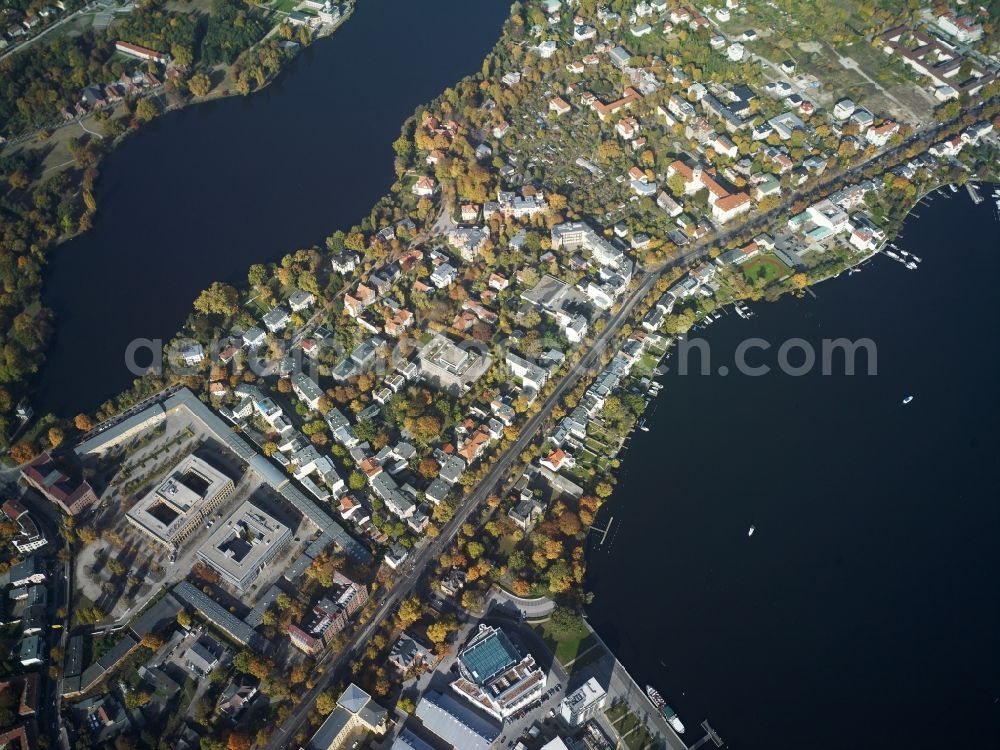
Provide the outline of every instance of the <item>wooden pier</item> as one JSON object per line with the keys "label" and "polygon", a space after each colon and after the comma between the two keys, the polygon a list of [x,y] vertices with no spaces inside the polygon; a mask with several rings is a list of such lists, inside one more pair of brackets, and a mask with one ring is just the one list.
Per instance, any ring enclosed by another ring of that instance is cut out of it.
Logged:
{"label": "wooden pier", "polygon": [[702,738],[690,746],[689,750],[696,750],[711,741],[716,747],[720,748],[724,747],[724,742],[721,737],[711,726],[707,720],[701,721],[701,726],[706,733]]}
{"label": "wooden pier", "polygon": [[611,529],[614,518],[610,517],[604,529],[593,525],[590,527],[590,531],[594,531],[601,534],[601,540],[597,543],[599,547],[603,545],[607,538],[607,536]]}

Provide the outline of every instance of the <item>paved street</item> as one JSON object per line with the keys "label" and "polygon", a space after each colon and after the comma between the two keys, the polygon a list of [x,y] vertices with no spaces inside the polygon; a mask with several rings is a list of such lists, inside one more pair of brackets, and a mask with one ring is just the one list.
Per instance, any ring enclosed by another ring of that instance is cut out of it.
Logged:
{"label": "paved street", "polygon": [[[413,593],[432,562],[450,545],[460,527],[479,509],[486,497],[499,487],[520,455],[532,442],[555,407],[584,374],[599,366],[603,355],[615,340],[637,304],[650,292],[657,279],[672,268],[685,266],[707,255],[712,248],[724,246],[732,237],[751,231],[762,231],[780,216],[785,216],[795,202],[829,192],[834,184],[843,184],[884,160],[895,158],[907,148],[919,143],[931,143],[944,128],[953,125],[953,120],[916,133],[900,145],[882,152],[844,172],[830,174],[808,190],[791,194],[779,207],[696,244],[654,271],[635,275],[638,284],[608,321],[605,327],[589,347],[576,366],[572,367],[521,430],[517,439],[498,459],[492,468],[457,510],[438,536],[414,553],[401,572],[400,580],[386,594],[372,617],[351,637],[343,651],[336,654],[327,653],[319,660],[324,672],[289,715],[285,722],[276,729],[265,750],[278,750],[289,745],[289,741],[304,724],[318,695],[332,682],[342,669],[358,656],[381,622],[394,611],[402,600]],[[985,101],[966,113],[975,115],[982,111]]]}

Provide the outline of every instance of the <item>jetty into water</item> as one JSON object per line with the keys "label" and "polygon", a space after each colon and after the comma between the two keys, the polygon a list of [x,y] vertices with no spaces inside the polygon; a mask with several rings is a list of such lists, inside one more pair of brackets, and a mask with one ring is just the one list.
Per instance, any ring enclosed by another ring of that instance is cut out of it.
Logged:
{"label": "jetty into water", "polygon": [[[690,746],[669,724],[664,716],[653,704],[648,697],[644,687],[640,685],[617,659],[611,650],[596,631],[587,623],[588,629],[604,652],[603,657],[583,667],[573,675],[574,683],[583,681],[592,676],[607,690],[609,707],[622,704],[645,727],[654,742],[653,746],[676,750],[691,750],[707,746],[721,749],[725,744],[721,737],[706,720],[699,724],[705,733]],[[618,725],[605,715],[601,723],[605,729],[614,729],[616,737]],[[623,748],[627,746],[626,736],[618,746]],[[685,736],[695,733],[689,725]]]}

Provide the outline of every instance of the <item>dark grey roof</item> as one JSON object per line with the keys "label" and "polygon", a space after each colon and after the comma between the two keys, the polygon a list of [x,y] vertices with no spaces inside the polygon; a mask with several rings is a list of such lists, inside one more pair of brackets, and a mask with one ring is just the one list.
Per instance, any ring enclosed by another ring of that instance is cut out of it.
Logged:
{"label": "dark grey roof", "polygon": [[106,671],[112,668],[138,645],[138,641],[130,635],[125,636],[96,662]]}
{"label": "dark grey roof", "polygon": [[161,404],[153,404],[153,405],[121,421],[109,428],[78,444],[74,449],[76,454],[82,456],[110,442],[114,442],[121,435],[152,418],[163,415],[165,410]]}
{"label": "dark grey roof", "polygon": [[175,586],[173,590],[174,595],[187,604],[195,609],[211,623],[235,640],[263,654],[267,654],[271,649],[273,644],[257,632],[249,625],[232,614],[187,581],[182,581]]}
{"label": "dark grey roof", "polygon": [[258,600],[255,604],[254,608],[243,618],[245,623],[254,628],[262,624],[264,614],[282,592],[276,585],[272,585]]}
{"label": "dark grey roof", "polygon": [[64,666],[64,675],[67,677],[74,677],[80,675],[82,668],[83,650],[84,644],[82,635],[71,636],[69,640]]}
{"label": "dark grey roof", "polygon": [[410,729],[404,727],[394,741],[389,750],[436,750],[433,747],[413,733]]}
{"label": "dark grey roof", "polygon": [[164,597],[148,608],[145,612],[132,622],[131,627],[132,632],[140,639],[147,634],[161,629],[176,620],[177,615],[182,608],[181,604],[169,591]]}

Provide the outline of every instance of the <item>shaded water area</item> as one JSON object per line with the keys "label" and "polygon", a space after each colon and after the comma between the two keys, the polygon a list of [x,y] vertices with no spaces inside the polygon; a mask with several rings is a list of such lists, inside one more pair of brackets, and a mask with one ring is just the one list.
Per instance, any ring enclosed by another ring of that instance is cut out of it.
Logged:
{"label": "shaded water area", "polygon": [[877,349],[878,376],[664,376],[665,387],[648,418],[649,433],[635,432],[623,463],[623,477],[597,524],[616,518],[608,543],[589,552],[589,577],[597,599],[588,611],[592,623],[639,681],[654,684],[681,715],[696,740],[706,716],[732,748],[907,748],[995,746],[1000,736],[1000,604],[995,581],[1000,565],[1000,504],[997,371],[1000,361],[994,332],[1000,260],[1000,230],[991,201],[975,207],[964,192],[944,192],[908,219],[898,246],[924,259],[916,272],[879,256],[860,273],[825,282],[810,296],[754,305],[756,315],[746,322],[731,313],[700,333],[711,345],[712,369],[732,362],[737,343],[760,336],[775,347],[749,359],[774,366],[779,343],[800,336],[818,349],[823,338],[874,339]]}
{"label": "shaded water area", "polygon": [[170,113],[122,144],[104,163],[98,191],[99,213],[93,230],[61,247],[51,260],[44,301],[58,313],[57,332],[35,401],[36,411],[68,415],[91,409],[131,384],[134,377],[125,367],[124,351],[135,338],[169,338],[179,329],[199,292],[217,280],[244,283],[250,264],[277,260],[287,252],[321,242],[336,229],[346,229],[365,216],[394,180],[392,144],[406,116],[477,68],[498,39],[509,8],[507,0],[478,0],[473,20],[466,0],[438,0],[420,4],[404,0],[360,0],[354,14],[334,35],[307,48],[271,85],[251,97],[220,100]]}

